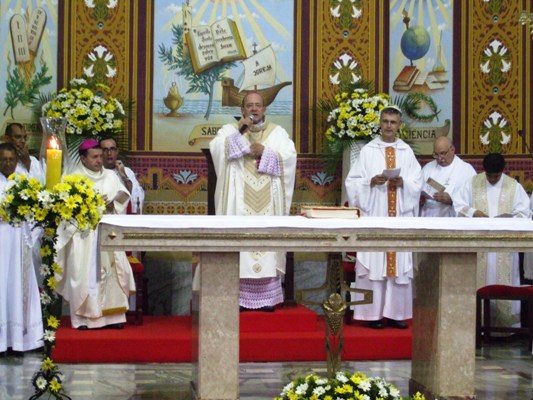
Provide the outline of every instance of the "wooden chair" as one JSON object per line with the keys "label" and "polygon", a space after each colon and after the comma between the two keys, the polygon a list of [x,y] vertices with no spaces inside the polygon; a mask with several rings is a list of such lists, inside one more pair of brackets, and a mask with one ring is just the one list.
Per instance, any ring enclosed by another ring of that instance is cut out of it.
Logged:
{"label": "wooden chair", "polygon": [[[482,344],[490,344],[490,332],[516,333],[522,333],[527,335],[529,348],[531,350],[533,335],[533,286],[522,286],[490,285],[478,289],[476,299],[476,347],[480,348]],[[523,327],[499,327],[491,326],[490,300],[517,300],[522,301],[522,306],[527,306],[526,318],[527,322],[527,326]],[[483,319],[482,316],[482,304],[483,306]]]}

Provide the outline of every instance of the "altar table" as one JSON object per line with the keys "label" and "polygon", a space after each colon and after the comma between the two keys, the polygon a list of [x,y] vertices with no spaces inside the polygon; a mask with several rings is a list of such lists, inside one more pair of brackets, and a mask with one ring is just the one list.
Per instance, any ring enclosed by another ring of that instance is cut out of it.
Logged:
{"label": "altar table", "polygon": [[171,251],[191,251],[200,253],[200,290],[193,293],[193,318],[196,341],[193,347],[194,362],[192,387],[195,398],[205,400],[235,400],[239,398],[239,283],[238,252],[249,250],[311,252],[379,251],[416,251],[418,263],[414,283],[414,303],[412,365],[410,392],[419,390],[434,398],[475,399],[475,305],[477,252],[498,251],[533,251],[533,221],[528,219],[480,218],[409,218],[309,219],[301,216],[277,217],[194,216],[190,215],[105,215],[99,227],[100,244],[104,250]]}

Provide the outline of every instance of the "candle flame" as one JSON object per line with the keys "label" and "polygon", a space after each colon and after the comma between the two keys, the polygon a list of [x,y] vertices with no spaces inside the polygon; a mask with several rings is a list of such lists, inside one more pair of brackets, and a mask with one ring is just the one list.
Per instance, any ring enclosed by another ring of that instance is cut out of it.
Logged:
{"label": "candle flame", "polygon": [[49,143],[49,148],[54,149],[59,149],[59,145],[55,137],[52,136]]}

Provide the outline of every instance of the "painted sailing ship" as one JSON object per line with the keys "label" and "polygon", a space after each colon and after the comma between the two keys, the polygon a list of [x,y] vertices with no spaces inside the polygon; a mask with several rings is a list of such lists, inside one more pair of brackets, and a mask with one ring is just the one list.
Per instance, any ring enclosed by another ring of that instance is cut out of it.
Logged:
{"label": "painted sailing ship", "polygon": [[247,93],[252,92],[257,92],[261,94],[264,100],[265,107],[272,103],[281,89],[292,84],[290,81],[281,82],[276,84],[276,55],[270,44],[268,46],[253,54],[248,58],[242,61],[244,67],[244,71],[242,81],[237,87],[234,80],[230,78],[226,78],[222,80],[222,106],[241,106],[243,100]]}

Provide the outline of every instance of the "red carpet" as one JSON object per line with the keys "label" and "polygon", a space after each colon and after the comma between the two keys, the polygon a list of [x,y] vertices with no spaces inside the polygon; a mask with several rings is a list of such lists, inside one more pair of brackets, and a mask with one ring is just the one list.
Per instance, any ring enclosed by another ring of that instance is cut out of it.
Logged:
{"label": "red carpet", "polygon": [[[125,363],[148,362],[191,362],[191,316],[177,316],[155,317],[145,316],[143,326],[128,325],[122,330],[111,330],[107,329],[86,331],[73,330],[67,317],[63,318],[61,326],[56,335],[57,340],[53,355],[54,361],[65,363]],[[240,358],[242,362],[297,361],[321,361],[326,359],[324,345],[325,327],[323,319],[305,307],[299,306],[294,308],[279,308],[274,313],[254,312],[242,312],[241,319]],[[343,326],[344,340],[343,360],[411,359],[411,329],[403,330],[393,329],[373,330],[360,323]]]}

